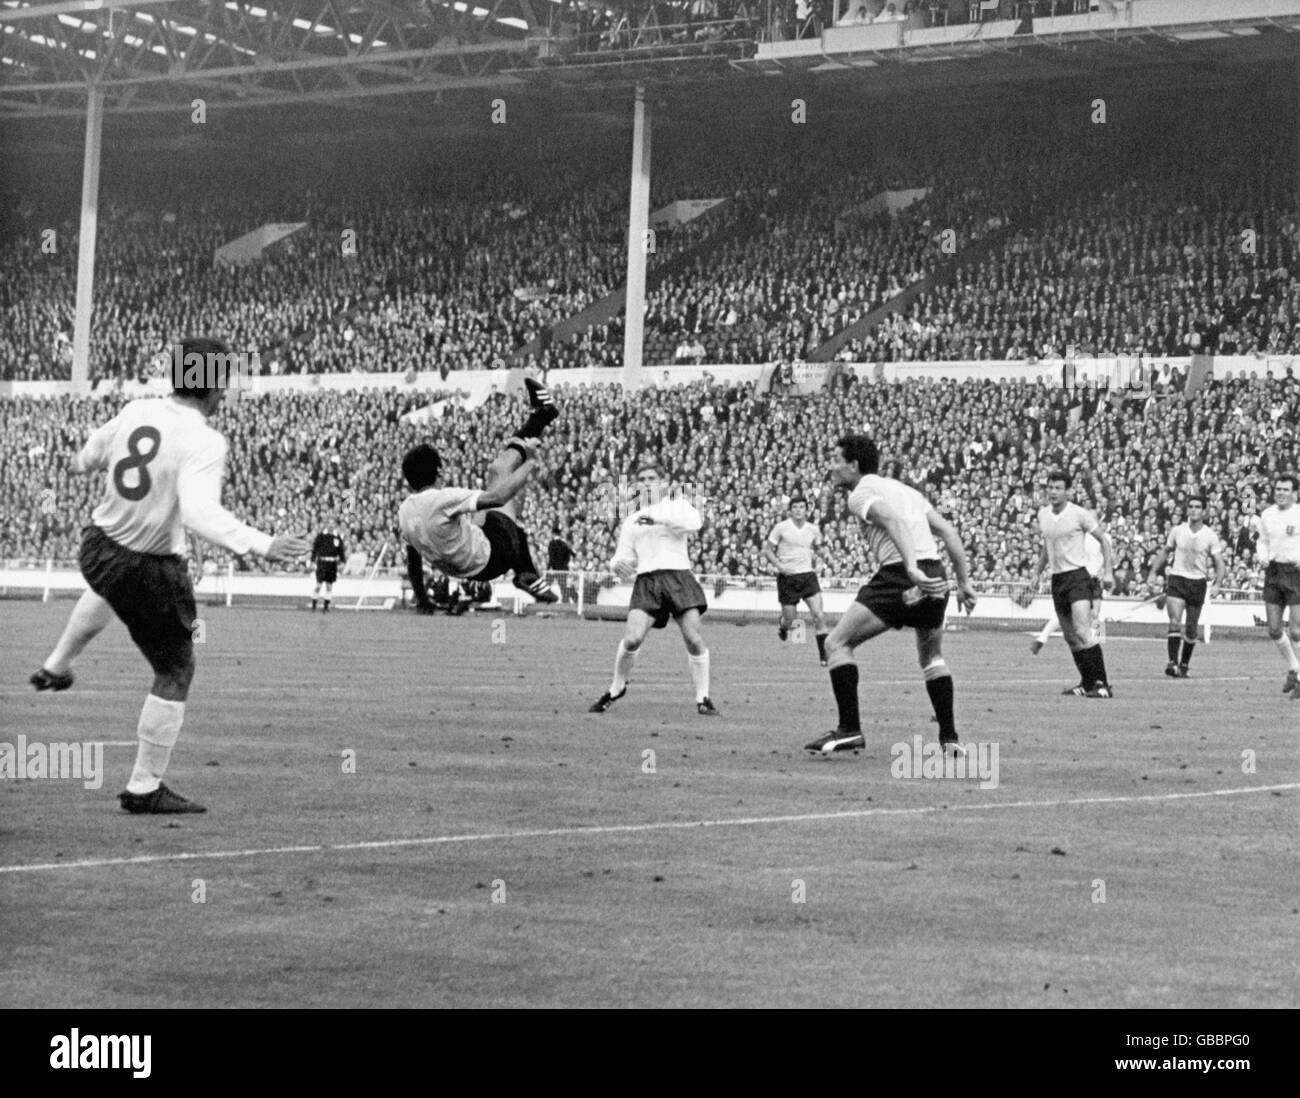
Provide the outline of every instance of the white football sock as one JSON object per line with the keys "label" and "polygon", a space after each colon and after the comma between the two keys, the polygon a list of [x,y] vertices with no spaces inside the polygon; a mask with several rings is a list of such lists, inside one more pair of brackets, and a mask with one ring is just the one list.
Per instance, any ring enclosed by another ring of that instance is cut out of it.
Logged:
{"label": "white football sock", "polygon": [[150,693],[143,705],[137,729],[139,741],[137,757],[127,788],[128,793],[146,794],[158,789],[168,764],[170,753],[179,735],[183,720],[185,702],[165,700]]}
{"label": "white football sock", "polygon": [[1285,632],[1282,637],[1278,638],[1275,643],[1292,671],[1300,672],[1300,657],[1298,657],[1295,649],[1288,635]]}
{"label": "white football sock", "polygon": [[700,656],[688,655],[692,678],[694,683],[697,703],[702,701],[709,696],[709,652],[707,648]]}
{"label": "white football sock", "polygon": [[616,696],[625,690],[638,653],[637,651],[628,651],[625,647],[624,642],[620,641],[617,650],[615,664],[614,676],[609,692],[611,696]]}

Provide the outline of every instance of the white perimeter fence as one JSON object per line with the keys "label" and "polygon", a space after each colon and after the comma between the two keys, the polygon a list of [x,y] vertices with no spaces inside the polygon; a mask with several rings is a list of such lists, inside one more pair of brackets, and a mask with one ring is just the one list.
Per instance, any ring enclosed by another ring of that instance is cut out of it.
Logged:
{"label": "white perimeter fence", "polygon": [[[507,579],[493,583],[494,598],[484,609],[521,613],[533,610],[592,618],[620,618],[626,613],[632,587],[609,572],[547,572],[560,603],[534,609],[532,597],[515,589]],[[232,564],[224,570],[210,571],[195,585],[196,601],[205,605],[302,607],[308,605],[315,582],[313,573],[265,573],[236,571]],[[774,621],[779,612],[775,577],[699,576],[713,617]],[[377,564],[363,574],[341,575],[332,590],[335,610],[397,610],[412,603],[405,570]],[[87,587],[78,570],[49,561],[42,566],[0,567],[0,598],[54,599],[77,596]],[[1015,588],[1005,584],[978,585],[979,603],[969,619],[1019,623],[1036,628],[1055,615],[1051,599],[1044,586],[1027,608],[1014,601]],[[1264,616],[1263,603],[1254,592],[1228,591],[1208,604],[1201,618],[1217,630],[1256,629]],[[1157,625],[1168,618],[1151,600],[1107,596],[1102,602],[1102,622]],[[854,599],[862,580],[822,578],[824,612],[833,617],[842,613]],[[949,622],[968,620],[950,605]],[[797,616],[807,619],[807,609],[801,604]]]}

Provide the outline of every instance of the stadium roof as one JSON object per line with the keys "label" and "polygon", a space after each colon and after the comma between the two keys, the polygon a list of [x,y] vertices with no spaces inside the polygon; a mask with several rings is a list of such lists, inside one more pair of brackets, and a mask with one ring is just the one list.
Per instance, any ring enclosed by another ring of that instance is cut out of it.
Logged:
{"label": "stadium roof", "polygon": [[[718,23],[709,35],[673,33],[691,0],[635,4],[630,0],[119,0],[0,0],[0,119],[84,118],[88,87],[99,86],[110,116],[186,111],[195,97],[212,107],[266,107],[357,102],[370,97],[529,87],[531,91],[597,86],[646,80],[665,86],[697,78],[783,76],[850,81],[863,90],[885,93],[936,86],[965,87],[1090,74],[1115,78],[1163,67],[1213,82],[1221,65],[1237,67],[1295,57],[1300,34],[1300,0],[1143,0],[1127,9],[1105,0],[1098,18],[1135,11],[1129,26],[1056,32],[1053,20],[926,32],[887,48],[851,42],[857,31],[834,31],[849,41],[756,42],[756,26]],[[628,27],[620,47],[575,42],[571,20],[579,6]],[[1181,25],[1142,26],[1146,15],[1172,6]]]}
{"label": "stadium roof", "polygon": [[518,61],[528,35],[559,4],[557,0],[265,0],[123,0],[110,6],[100,0],[30,3],[25,0],[0,0],[0,111],[11,116],[83,113],[86,87],[95,82],[105,89],[105,109],[110,112],[172,111],[195,95],[241,105],[313,101],[502,84],[501,70]]}

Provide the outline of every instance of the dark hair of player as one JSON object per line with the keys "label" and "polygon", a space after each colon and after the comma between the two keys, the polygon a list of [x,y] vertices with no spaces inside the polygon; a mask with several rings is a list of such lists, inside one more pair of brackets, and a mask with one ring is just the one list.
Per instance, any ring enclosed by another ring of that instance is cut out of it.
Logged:
{"label": "dark hair of player", "polygon": [[846,462],[856,463],[860,472],[864,475],[872,475],[877,473],[879,468],[879,452],[876,443],[866,435],[847,435],[840,439],[838,445]]}
{"label": "dark hair of player", "polygon": [[1199,493],[1193,493],[1188,496],[1186,503],[1190,506],[1194,502],[1199,503],[1203,510],[1207,508],[1207,501],[1205,496]]}
{"label": "dark hair of player", "polygon": [[1060,468],[1052,471],[1048,474],[1046,483],[1050,486],[1053,482],[1060,482],[1068,491],[1072,486],[1072,478],[1070,474]]}
{"label": "dark hair of player", "polygon": [[649,459],[643,459],[637,465],[634,475],[639,476],[644,470],[654,470],[661,479],[665,479],[666,475],[663,467],[657,460]]}
{"label": "dark hair of player", "polygon": [[176,395],[203,400],[220,389],[214,388],[187,386],[176,383],[183,379],[185,361],[190,354],[196,354],[208,361],[208,355],[229,355],[232,351],[228,344],[218,339],[207,337],[190,337],[180,341],[180,370],[182,377],[177,378],[174,366],[170,363],[168,369],[172,377],[173,391]]}
{"label": "dark hair of player", "polygon": [[1293,493],[1300,490],[1300,480],[1295,473],[1280,473],[1275,478],[1275,484],[1284,481],[1288,482]]}
{"label": "dark hair of player", "polygon": [[438,480],[441,470],[441,460],[437,451],[427,443],[411,448],[405,455],[402,462],[402,472],[405,479],[414,491],[421,491],[433,485]]}
{"label": "dark hair of player", "polygon": [[808,502],[805,496],[797,494],[791,497],[789,501],[789,507],[793,507],[797,504],[802,504],[806,506]]}

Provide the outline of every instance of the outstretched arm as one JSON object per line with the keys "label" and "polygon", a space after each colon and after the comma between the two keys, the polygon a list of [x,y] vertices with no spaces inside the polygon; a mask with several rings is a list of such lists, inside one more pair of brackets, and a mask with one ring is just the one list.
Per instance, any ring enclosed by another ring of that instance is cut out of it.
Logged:
{"label": "outstretched arm", "polygon": [[429,602],[424,577],[423,559],[417,550],[408,545],[406,551],[407,574],[417,606],[422,607],[427,606]]}
{"label": "outstretched arm", "polygon": [[970,583],[968,564],[964,548],[957,531],[952,524],[932,508],[927,515],[927,520],[932,531],[940,538],[952,563],[957,580],[959,605],[969,614],[975,605],[976,598]]}
{"label": "outstretched arm", "polygon": [[1098,525],[1088,532],[1100,543],[1103,554],[1103,570],[1101,579],[1106,586],[1112,586],[1114,582],[1113,572],[1114,560],[1113,546],[1110,538],[1102,526]]}
{"label": "outstretched arm", "polygon": [[1158,573],[1165,565],[1172,547],[1170,544],[1166,544],[1156,555],[1153,559],[1148,572],[1148,586],[1153,588]]}
{"label": "outstretched arm", "polygon": [[1222,588],[1226,574],[1226,561],[1221,546],[1216,546],[1211,552],[1211,558],[1216,570],[1215,577],[1207,595],[1212,595]]}
{"label": "outstretched arm", "polygon": [[183,525],[203,539],[240,555],[250,552],[274,560],[291,560],[309,553],[312,544],[305,535],[281,535],[273,537],[242,522],[221,505],[220,496],[224,468],[225,446],[208,448],[192,455],[179,472],[177,486]]}
{"label": "outstretched arm", "polygon": [[631,529],[634,519],[628,519],[622,526],[616,552],[610,563],[613,571],[617,574],[619,578],[626,581],[634,578],[637,558],[634,542],[631,533]]}
{"label": "outstretched arm", "polygon": [[775,550],[773,543],[769,540],[764,542],[762,548],[763,557],[765,561],[775,572],[780,573],[782,569],[780,560]]}

